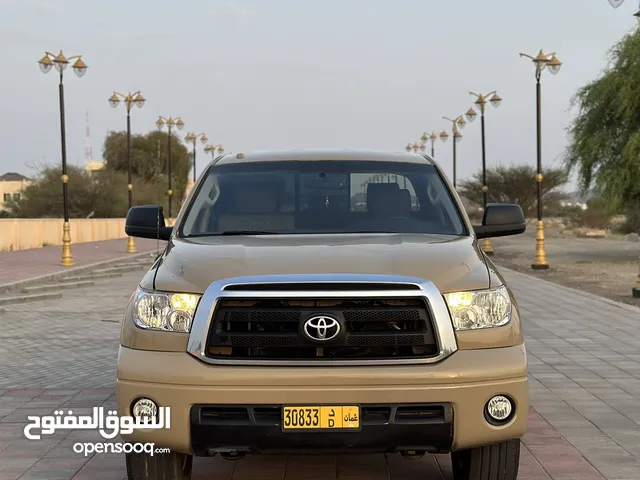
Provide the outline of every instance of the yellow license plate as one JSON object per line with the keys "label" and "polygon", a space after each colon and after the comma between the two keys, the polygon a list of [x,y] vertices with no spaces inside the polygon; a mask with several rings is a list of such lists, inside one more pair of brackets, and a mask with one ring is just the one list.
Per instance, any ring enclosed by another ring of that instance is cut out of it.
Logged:
{"label": "yellow license plate", "polygon": [[342,429],[355,430],[360,429],[360,406],[284,406],[282,413],[282,422],[283,430],[289,431],[294,430],[327,430]]}

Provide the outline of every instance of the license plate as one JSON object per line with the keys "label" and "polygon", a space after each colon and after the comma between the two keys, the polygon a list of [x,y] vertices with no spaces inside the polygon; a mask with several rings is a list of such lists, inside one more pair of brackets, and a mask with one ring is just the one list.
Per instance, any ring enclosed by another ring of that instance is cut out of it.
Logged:
{"label": "license plate", "polygon": [[282,426],[284,431],[317,430],[332,430],[336,429],[345,430],[360,430],[360,406],[284,406],[282,412]]}

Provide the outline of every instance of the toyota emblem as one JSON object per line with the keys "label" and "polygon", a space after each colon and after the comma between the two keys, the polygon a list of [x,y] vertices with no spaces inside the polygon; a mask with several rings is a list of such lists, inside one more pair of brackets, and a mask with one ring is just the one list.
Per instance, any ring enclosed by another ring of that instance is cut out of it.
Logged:
{"label": "toyota emblem", "polygon": [[319,342],[329,341],[337,337],[342,329],[337,319],[329,316],[320,315],[309,318],[304,324],[303,329],[305,335],[310,339],[314,341],[321,341]]}

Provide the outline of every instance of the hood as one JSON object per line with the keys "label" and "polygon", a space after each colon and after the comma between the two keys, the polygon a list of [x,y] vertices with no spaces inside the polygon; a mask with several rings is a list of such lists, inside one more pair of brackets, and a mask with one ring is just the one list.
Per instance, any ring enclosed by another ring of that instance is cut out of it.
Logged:
{"label": "hood", "polygon": [[[188,239],[180,238],[171,240],[162,256],[158,259],[153,288],[158,290],[201,294],[214,281],[231,277],[280,274],[374,274],[411,276],[431,280],[442,293],[465,290],[488,288],[490,283],[488,269],[473,237],[456,237],[436,235],[386,234],[316,234],[309,235],[219,236]],[[152,270],[142,283],[144,288],[152,287],[150,281],[153,275]]]}

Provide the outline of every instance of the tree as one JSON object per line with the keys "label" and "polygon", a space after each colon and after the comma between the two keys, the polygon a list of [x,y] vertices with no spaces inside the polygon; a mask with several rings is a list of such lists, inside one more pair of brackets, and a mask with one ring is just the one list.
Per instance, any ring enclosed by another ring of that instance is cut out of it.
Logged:
{"label": "tree", "polygon": [[[536,169],[531,165],[513,165],[486,169],[486,184],[488,188],[488,203],[515,203],[520,205],[525,215],[530,216],[535,214],[537,206],[537,192]],[[544,179],[542,183],[543,193],[543,204],[559,202],[566,196],[559,189],[568,182],[568,174],[565,168],[550,168],[543,171]],[[460,195],[479,207],[483,207],[483,177],[481,169],[473,175],[472,179],[461,181],[458,187]]]}
{"label": "tree", "polygon": [[[61,170],[59,166],[48,166],[43,168],[35,177],[33,182],[23,190],[20,200],[16,201],[10,200],[7,204],[7,208],[13,217],[37,218],[63,218],[63,198],[61,178]],[[91,179],[86,171],[74,165],[69,165],[67,169],[69,198],[69,215],[76,218],[87,216],[92,210],[92,205],[95,201]]]}
{"label": "tree", "polygon": [[[565,153],[565,161],[570,170],[577,170],[581,188],[584,192],[594,185],[601,193],[612,209],[622,209],[632,214],[640,209],[640,114],[640,31],[627,35],[610,50],[609,64],[600,77],[580,89],[572,99],[572,106],[578,106],[578,114],[569,128],[569,144]],[[640,230],[640,215],[629,215],[629,219],[636,219],[635,231]]]}
{"label": "tree", "polygon": [[[133,175],[155,185],[160,185],[164,182],[163,195],[168,190],[167,166],[168,134],[157,130],[142,134],[132,135],[132,167]],[[187,148],[176,134],[171,134],[172,174],[173,203],[176,212],[180,207],[187,186],[191,164],[191,156]],[[126,132],[111,132],[106,136],[103,146],[103,157],[105,161],[105,170],[112,172],[128,172],[128,165]],[[138,198],[138,193],[134,188],[134,199]],[[166,197],[161,203],[167,208]],[[134,201],[139,204],[138,200]]]}
{"label": "tree", "polygon": [[[90,173],[71,164],[68,168],[69,184],[68,190],[69,198],[69,213],[71,218],[122,218],[126,216],[128,207],[127,173],[107,169]],[[20,200],[7,202],[7,211],[1,211],[0,215],[23,218],[61,218],[63,213],[63,200],[59,166],[48,166],[41,169],[32,183],[23,190]],[[137,176],[133,176],[134,194],[134,204],[163,204],[166,200],[166,176],[161,175],[149,180]]]}

